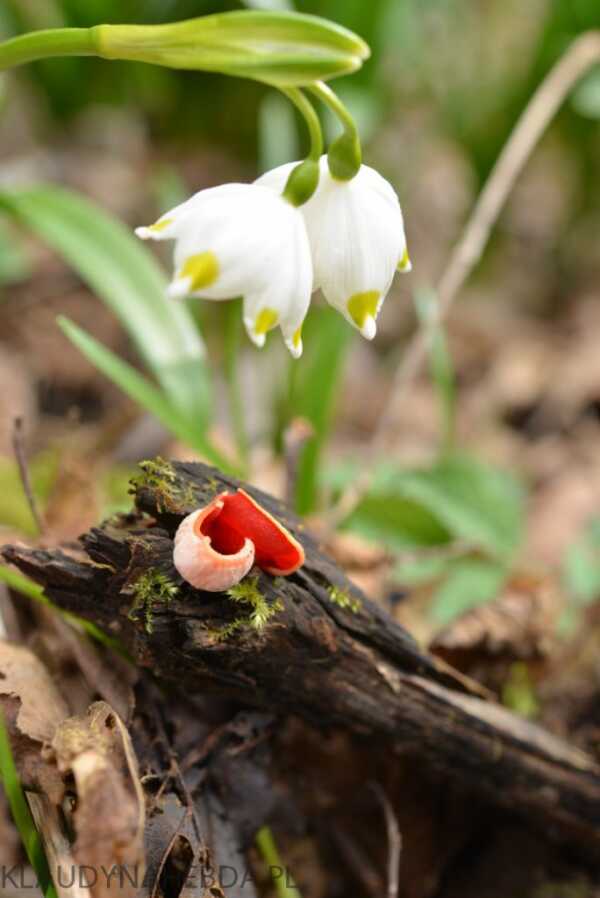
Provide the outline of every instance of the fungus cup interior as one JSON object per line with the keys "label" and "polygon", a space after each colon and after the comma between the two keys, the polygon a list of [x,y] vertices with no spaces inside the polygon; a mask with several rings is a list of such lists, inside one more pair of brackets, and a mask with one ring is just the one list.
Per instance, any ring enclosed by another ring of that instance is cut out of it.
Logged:
{"label": "fungus cup interior", "polygon": [[267,512],[263,509],[243,490],[239,490],[234,494],[224,494],[215,499],[215,507],[199,524],[200,533],[210,538],[212,547],[221,554],[228,555],[237,554],[243,547],[245,539],[251,539],[255,548],[255,561],[258,566],[272,573],[290,574],[304,562],[304,552],[299,543]]}

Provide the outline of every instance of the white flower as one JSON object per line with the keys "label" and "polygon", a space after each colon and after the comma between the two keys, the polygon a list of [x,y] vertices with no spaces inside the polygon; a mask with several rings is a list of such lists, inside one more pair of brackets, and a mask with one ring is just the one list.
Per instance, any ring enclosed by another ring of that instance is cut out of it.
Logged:
{"label": "white flower", "polygon": [[310,302],[313,278],[310,249],[302,213],[284,198],[266,187],[250,184],[227,184],[201,191],[163,216],[153,226],[137,228],[136,234],[143,239],[175,240],[174,261],[174,277],[167,291],[171,297],[182,298],[188,295],[216,301],[243,296],[243,318],[250,338],[260,347],[264,345],[267,331],[279,325],[290,352],[297,358],[302,354],[301,328]]}
{"label": "white flower", "polygon": [[[336,180],[330,174],[326,156],[322,156],[320,162],[320,179],[316,194],[300,209],[305,219],[311,248],[314,273],[314,290],[321,288],[327,301],[338,310],[369,340],[376,334],[376,319],[393,279],[396,270],[409,271],[411,267],[406,244],[402,214],[398,198],[392,186],[372,168],[362,165],[357,175],[349,181]],[[290,163],[268,172],[257,180],[255,184],[269,187],[280,194],[295,163]]]}

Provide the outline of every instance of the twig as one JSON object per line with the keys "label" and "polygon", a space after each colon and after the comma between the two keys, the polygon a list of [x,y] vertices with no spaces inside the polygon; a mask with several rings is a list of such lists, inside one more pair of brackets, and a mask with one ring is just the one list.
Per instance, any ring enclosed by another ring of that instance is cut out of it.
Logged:
{"label": "twig", "polygon": [[38,510],[36,501],[32,490],[24,445],[23,420],[20,416],[15,418],[13,424],[12,445],[18,467],[22,485],[31,513],[36,525],[39,534],[44,533],[44,524]]}
{"label": "twig", "polygon": [[382,878],[374,868],[368,855],[349,834],[336,825],[330,825],[328,831],[329,836],[332,837],[344,863],[348,867],[358,883],[362,885],[364,892],[376,898],[380,898],[382,891]]}
{"label": "twig", "polygon": [[388,879],[387,898],[397,898],[399,890],[399,874],[402,846],[402,838],[393,808],[386,794],[378,783],[373,782],[369,785],[376,795],[383,809],[385,818],[388,843]]}
{"label": "twig", "polygon": [[[477,201],[460,240],[453,250],[436,288],[438,300],[438,321],[445,319],[456,297],[482,255],[493,227],[518,177],[543,134],[566,98],[583,75],[594,65],[600,63],[600,30],[586,32],[577,38],[546,76],[533,95],[518,121],[502,151]],[[419,372],[427,353],[431,328],[422,329],[416,333],[395,373],[388,405],[381,417],[370,445],[369,463],[384,449],[406,391]],[[352,511],[369,488],[372,477],[372,464],[365,463],[365,472],[343,495],[327,517],[327,524],[333,528]]]}

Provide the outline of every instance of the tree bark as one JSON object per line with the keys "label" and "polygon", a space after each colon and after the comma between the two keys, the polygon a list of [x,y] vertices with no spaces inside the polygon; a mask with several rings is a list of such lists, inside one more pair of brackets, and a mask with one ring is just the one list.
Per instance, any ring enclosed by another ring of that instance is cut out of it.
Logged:
{"label": "tree bark", "polygon": [[[3,556],[38,582],[57,606],[90,620],[120,639],[139,665],[188,694],[210,691],[282,715],[294,713],[318,728],[343,727],[367,739],[387,740],[393,749],[414,754],[442,774],[480,793],[488,801],[511,808],[559,838],[573,840],[594,850],[600,843],[600,768],[584,753],[494,704],[483,689],[420,649],[410,635],[357,589],[321,550],[302,522],[277,500],[244,484],[244,488],[302,542],[307,563],[288,579],[257,572],[256,586],[274,613],[261,633],[248,624],[232,627],[245,609],[225,594],[201,593],[181,581],[172,565],[173,535],[182,517],[223,491],[233,491],[239,482],[205,465],[159,462],[148,464],[135,486],[136,513],[107,523],[82,537],[83,552],[4,546]],[[149,608],[138,610],[134,620],[130,611],[157,572],[180,589],[170,602],[157,587]]]}

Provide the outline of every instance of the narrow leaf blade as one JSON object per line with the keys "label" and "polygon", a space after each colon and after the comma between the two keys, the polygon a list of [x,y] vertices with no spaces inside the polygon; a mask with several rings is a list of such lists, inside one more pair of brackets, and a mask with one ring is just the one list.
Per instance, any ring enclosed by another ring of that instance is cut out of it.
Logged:
{"label": "narrow leaf blade", "polygon": [[209,416],[209,398],[208,375],[204,361],[204,347],[190,313],[184,305],[168,301],[165,294],[166,279],[153,258],[124,225],[87,199],[63,188],[46,184],[0,193],[0,205],[54,249],[73,267],[94,292],[119,318],[144,360],[175,406],[189,419],[206,423]]}
{"label": "narrow leaf blade", "polygon": [[65,334],[82,353],[91,362],[107,377],[120,387],[128,396],[160,420],[173,433],[217,464],[227,469],[231,469],[231,464],[221,456],[205,437],[201,430],[193,427],[169,402],[160,391],[128,364],[122,360],[89,334],[67,318],[61,316],[57,322]]}

